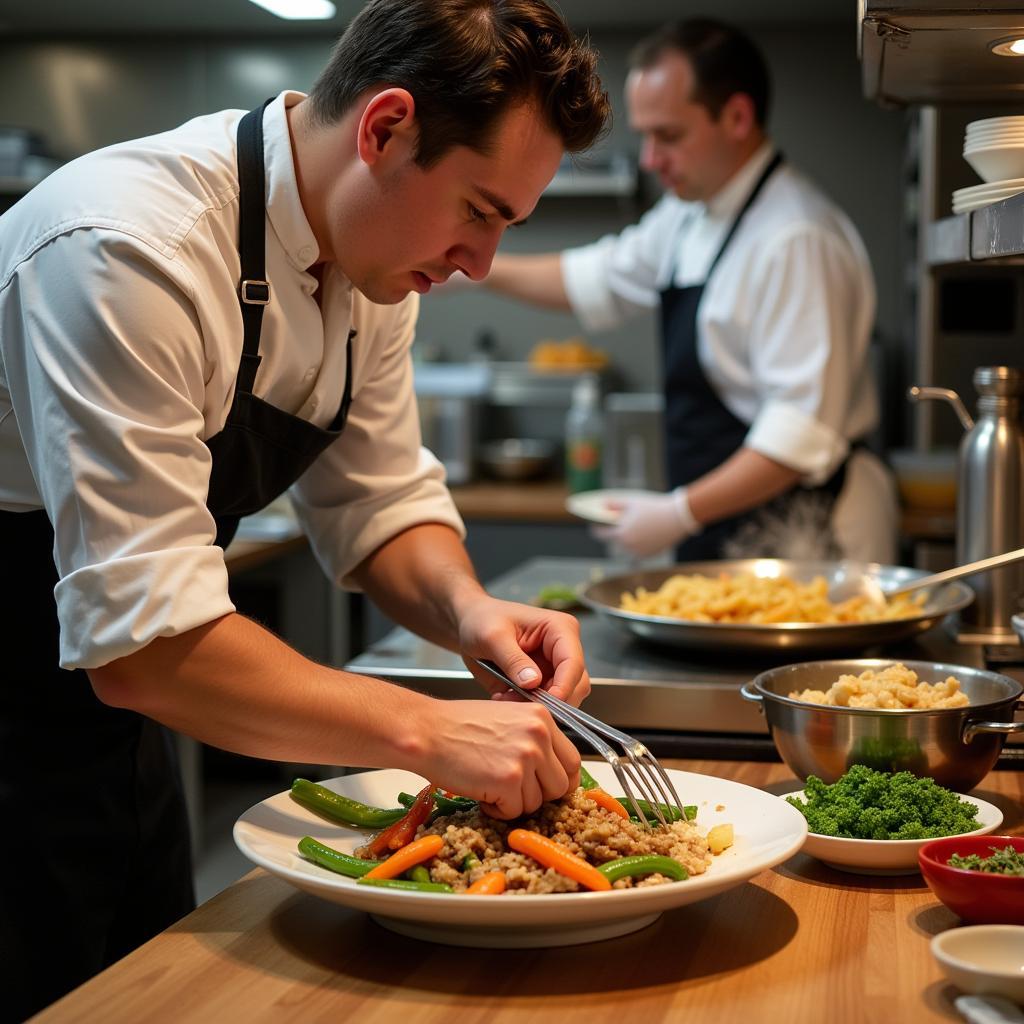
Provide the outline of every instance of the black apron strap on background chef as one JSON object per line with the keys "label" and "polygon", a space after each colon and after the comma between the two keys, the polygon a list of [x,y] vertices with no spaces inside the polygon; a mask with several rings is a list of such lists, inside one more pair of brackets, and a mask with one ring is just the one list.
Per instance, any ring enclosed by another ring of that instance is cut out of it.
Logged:
{"label": "black apron strap on background chef", "polygon": [[[728,230],[708,270],[703,284],[681,287],[674,285],[675,268],[661,296],[661,325],[665,387],[667,479],[671,488],[690,484],[726,461],[742,446],[750,428],[725,405],[706,376],[698,355],[698,309],[707,284],[745,216],[776,169],[783,163],[783,155],[777,152],[764,170]],[[709,525],[698,535],[683,542],[676,550],[676,560],[685,561],[720,558],[724,544],[761,511],[757,509]],[[821,492],[829,501],[835,499],[845,479],[845,461],[820,488],[794,488],[765,505],[781,515],[795,493]]]}

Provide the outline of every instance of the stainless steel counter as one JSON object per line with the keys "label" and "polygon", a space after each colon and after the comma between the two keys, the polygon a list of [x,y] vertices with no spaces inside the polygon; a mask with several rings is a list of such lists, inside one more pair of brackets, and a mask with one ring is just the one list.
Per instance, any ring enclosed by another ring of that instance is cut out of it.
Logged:
{"label": "stainless steel counter", "polygon": [[[769,738],[763,717],[756,707],[740,698],[739,687],[767,667],[795,660],[792,654],[775,657],[741,658],[726,649],[717,658],[679,648],[654,645],[635,638],[590,611],[580,610],[578,615],[593,691],[586,705],[588,712],[614,725],[642,733],[726,734]],[[459,657],[397,628],[345,666],[350,670],[397,681],[437,697],[454,698],[480,697],[480,691]],[[609,575],[625,571],[623,565],[581,558],[535,558],[486,585],[494,596],[529,603],[544,586],[556,583],[576,586],[598,574]],[[983,648],[957,645],[940,627],[922,635],[918,641],[893,647],[841,652],[838,656],[879,656],[940,661],[977,667],[985,666]]]}

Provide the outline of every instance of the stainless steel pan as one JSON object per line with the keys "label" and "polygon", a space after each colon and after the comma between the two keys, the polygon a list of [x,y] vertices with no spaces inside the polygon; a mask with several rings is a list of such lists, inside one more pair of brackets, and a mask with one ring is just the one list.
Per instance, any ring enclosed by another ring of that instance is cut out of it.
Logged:
{"label": "stainless steel pan", "polygon": [[843,674],[858,675],[867,669],[880,670],[894,663],[890,660],[859,659],[809,662],[783,666],[763,672],[740,690],[743,698],[760,704],[779,755],[801,780],[812,774],[831,784],[853,764],[865,764],[880,771],[908,771],[918,776],[934,778],[940,785],[966,792],[978,784],[993,767],[1008,735],[1024,731],[1024,724],[1013,721],[1024,687],[1011,678],[990,671],[942,663],[919,661],[902,661],[923,682],[936,683],[951,675],[957,678],[969,699],[968,706],[938,709],[886,710],[818,705],[790,698],[788,693],[808,689],[826,690]]}
{"label": "stainless steel pan", "polygon": [[722,573],[752,573],[759,576],[786,576],[805,583],[817,576],[825,577],[831,589],[847,586],[851,580],[866,576],[886,590],[928,575],[925,571],[902,567],[844,561],[803,561],[772,559],[749,559],[683,563],[655,570],[641,570],[610,577],[590,583],[581,591],[579,600],[611,622],[641,638],[682,647],[723,651],[740,648],[746,651],[859,651],[866,647],[902,641],[934,627],[948,615],[967,606],[973,599],[973,591],[964,583],[952,582],[930,591],[920,613],[909,618],[867,623],[833,624],[795,623],[761,624],[704,623],[627,612],[619,608],[621,593],[643,587],[654,591],[669,577],[678,573],[716,576]]}

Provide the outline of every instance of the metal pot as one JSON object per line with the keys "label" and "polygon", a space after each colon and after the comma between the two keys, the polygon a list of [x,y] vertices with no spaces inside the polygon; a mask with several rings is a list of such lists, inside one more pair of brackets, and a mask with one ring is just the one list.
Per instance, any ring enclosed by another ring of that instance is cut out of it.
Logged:
{"label": "metal pot", "polygon": [[550,470],[557,447],[553,442],[541,439],[508,438],[483,444],[480,449],[480,464],[488,474],[499,479],[516,481],[533,479],[547,475]]}
{"label": "metal pot", "polygon": [[955,675],[969,699],[968,706],[933,710],[881,710],[817,705],[787,697],[791,691],[809,689],[827,690],[842,674],[857,675],[868,669],[881,669],[893,664],[892,659],[855,659],[809,662],[783,666],[763,672],[740,689],[744,699],[760,704],[780,757],[802,781],[812,774],[831,784],[853,764],[864,764],[881,771],[907,771],[958,791],[969,791],[993,768],[1008,734],[1024,731],[1024,724],[1012,721],[1024,687],[1008,676],[969,667],[922,661],[903,661],[922,681],[933,683]]}

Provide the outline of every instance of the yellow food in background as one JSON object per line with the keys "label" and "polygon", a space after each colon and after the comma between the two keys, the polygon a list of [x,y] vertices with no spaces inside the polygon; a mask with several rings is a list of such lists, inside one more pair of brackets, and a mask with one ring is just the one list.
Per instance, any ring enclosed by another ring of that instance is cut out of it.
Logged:
{"label": "yellow food in background", "polygon": [[608,357],[605,352],[588,345],[583,338],[575,337],[563,341],[549,340],[538,342],[530,352],[529,363],[534,369],[553,370],[599,369],[608,365]]}
{"label": "yellow food in background", "polygon": [[835,604],[828,599],[828,581],[820,576],[805,584],[786,577],[763,578],[748,574],[723,574],[716,577],[682,574],[671,576],[654,592],[640,587],[635,593],[625,592],[620,597],[620,609],[634,613],[667,617],[696,622],[748,624],[803,623],[831,624],[872,622],[910,617],[919,613],[924,597],[904,595],[880,605],[860,596]]}
{"label": "yellow food in background", "polygon": [[936,709],[968,706],[969,700],[958,679],[950,675],[943,681],[932,684],[920,681],[916,673],[899,662],[878,671],[869,669],[857,676],[843,674],[827,691],[817,690],[792,691],[788,696],[794,699],[821,705],[902,710],[911,709]]}

